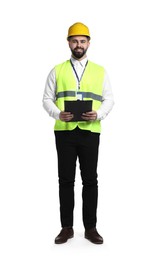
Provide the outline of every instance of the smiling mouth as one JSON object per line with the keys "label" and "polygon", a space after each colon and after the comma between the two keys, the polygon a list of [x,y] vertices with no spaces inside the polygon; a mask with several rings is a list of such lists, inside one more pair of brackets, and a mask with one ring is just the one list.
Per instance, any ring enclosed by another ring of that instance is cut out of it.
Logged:
{"label": "smiling mouth", "polygon": [[76,48],[78,49],[75,49],[75,51],[82,51],[84,50],[80,48]]}

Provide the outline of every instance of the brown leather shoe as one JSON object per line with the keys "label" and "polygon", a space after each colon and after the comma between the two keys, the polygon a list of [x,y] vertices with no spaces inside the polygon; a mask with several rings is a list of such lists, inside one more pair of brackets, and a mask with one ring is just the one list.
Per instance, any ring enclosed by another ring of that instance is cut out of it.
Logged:
{"label": "brown leather shoe", "polygon": [[89,240],[91,242],[95,244],[103,244],[103,238],[98,234],[100,233],[98,233],[96,228],[91,228],[93,229],[85,230],[85,238]]}
{"label": "brown leather shoe", "polygon": [[61,244],[67,242],[67,240],[73,237],[74,235],[74,233],[73,228],[69,227],[66,227],[62,228],[62,229],[59,234],[55,239],[55,244]]}

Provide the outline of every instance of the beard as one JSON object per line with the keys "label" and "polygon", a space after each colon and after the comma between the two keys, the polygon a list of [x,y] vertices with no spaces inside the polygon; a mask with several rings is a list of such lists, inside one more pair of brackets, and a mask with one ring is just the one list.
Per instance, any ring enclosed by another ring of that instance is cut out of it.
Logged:
{"label": "beard", "polygon": [[87,49],[80,48],[76,48],[72,50],[71,51],[74,57],[79,59],[83,57],[86,53]]}

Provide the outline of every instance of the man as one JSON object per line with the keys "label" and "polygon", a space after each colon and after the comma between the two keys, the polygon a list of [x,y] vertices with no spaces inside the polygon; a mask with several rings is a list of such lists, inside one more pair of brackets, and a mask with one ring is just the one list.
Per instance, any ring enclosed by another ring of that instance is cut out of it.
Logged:
{"label": "man", "polygon": [[[84,236],[91,242],[97,244],[103,244],[103,239],[99,234],[96,227],[97,221],[98,182],[97,175],[98,150],[99,146],[99,140],[101,129],[101,120],[104,119],[111,110],[114,104],[112,92],[107,73],[103,67],[88,60],[86,53],[90,44],[90,33],[88,27],[82,23],[78,22],[69,27],[67,40],[72,54],[70,60],[64,62],[54,67],[49,74],[46,83],[43,99],[43,105],[49,115],[56,120],[54,128],[58,161],[59,192],[60,206],[60,212],[61,230],[59,234],[55,239],[55,244],[61,244],[66,242],[74,236],[73,223],[74,197],[74,188],[76,164],[77,157],[79,160],[83,188],[82,189],[82,215],[85,232]],[[80,100],[79,106],[81,107],[82,101],[92,101],[92,108],[88,111],[83,112],[79,121],[74,120],[75,115],[73,111],[65,111],[65,105],[66,101],[75,101]]]}

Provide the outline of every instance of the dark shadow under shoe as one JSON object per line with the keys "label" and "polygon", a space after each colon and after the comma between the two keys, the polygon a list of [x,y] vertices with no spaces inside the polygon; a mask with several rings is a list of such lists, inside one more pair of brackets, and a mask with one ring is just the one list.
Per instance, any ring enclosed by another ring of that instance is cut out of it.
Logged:
{"label": "dark shadow under shoe", "polygon": [[91,242],[95,244],[103,244],[103,238],[98,234],[100,233],[98,233],[96,228],[91,228],[93,229],[85,230],[85,238],[89,240]]}
{"label": "dark shadow under shoe", "polygon": [[69,227],[66,227],[62,228],[62,229],[58,235],[55,239],[55,244],[59,244],[66,243],[68,240],[69,239],[73,237],[74,235],[74,233],[73,228]]}

